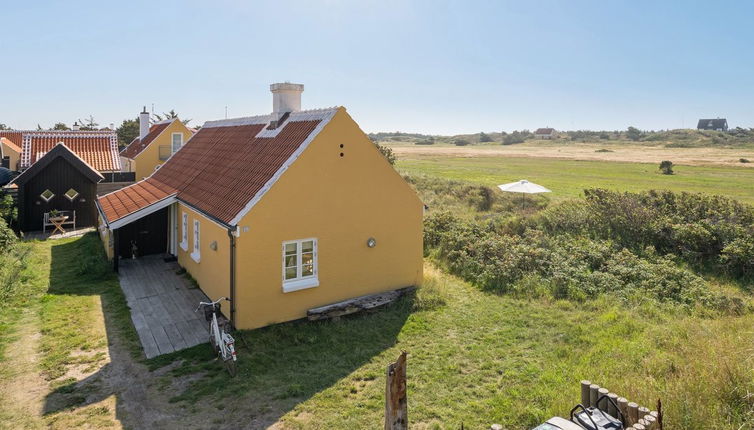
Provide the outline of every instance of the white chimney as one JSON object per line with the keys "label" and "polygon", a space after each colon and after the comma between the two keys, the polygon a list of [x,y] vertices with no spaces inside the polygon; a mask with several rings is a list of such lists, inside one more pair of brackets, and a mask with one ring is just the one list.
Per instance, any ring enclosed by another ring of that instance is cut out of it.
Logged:
{"label": "white chimney", "polygon": [[270,85],[270,90],[273,95],[273,120],[278,121],[286,113],[301,111],[301,94],[304,90],[304,84],[287,83],[275,83]]}
{"label": "white chimney", "polygon": [[114,123],[110,123],[109,128],[111,130],[115,130],[115,126]]}
{"label": "white chimney", "polygon": [[150,114],[146,111],[146,107],[144,106],[143,111],[139,115],[139,120],[140,132],[139,136],[140,140],[144,139],[149,132],[150,124],[149,125]]}
{"label": "white chimney", "polygon": [[80,129],[80,127],[78,123],[76,122],[75,121],[71,128],[74,131],[79,131]]}

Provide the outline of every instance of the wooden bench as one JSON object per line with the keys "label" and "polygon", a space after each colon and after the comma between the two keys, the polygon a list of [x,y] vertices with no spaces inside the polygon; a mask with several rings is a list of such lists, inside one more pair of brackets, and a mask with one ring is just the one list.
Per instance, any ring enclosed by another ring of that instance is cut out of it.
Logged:
{"label": "wooden bench", "polygon": [[[59,225],[63,226],[72,226],[75,231],[76,225],[76,214],[75,209],[71,211],[58,211],[57,214],[58,217],[69,217]],[[46,212],[43,216],[43,233],[45,233],[47,227],[55,227],[55,223],[50,221],[50,212]]]}

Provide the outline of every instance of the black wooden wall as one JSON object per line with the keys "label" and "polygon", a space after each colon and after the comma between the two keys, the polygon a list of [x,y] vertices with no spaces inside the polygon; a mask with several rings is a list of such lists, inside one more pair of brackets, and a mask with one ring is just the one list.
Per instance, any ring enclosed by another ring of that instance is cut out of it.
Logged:
{"label": "black wooden wall", "polygon": [[[84,175],[64,158],[58,157],[27,182],[19,186],[18,198],[19,216],[19,223],[23,231],[37,231],[42,230],[43,214],[53,209],[62,210],[76,210],[76,227],[97,226],[97,212],[95,204],[97,184]],[[47,203],[40,195],[47,189],[51,190],[56,195]],[[75,189],[79,194],[72,202],[64,194],[71,188]]]}
{"label": "black wooden wall", "polygon": [[165,208],[128,224],[118,229],[118,254],[123,258],[131,258],[132,254],[132,242],[136,244],[137,250],[137,257],[145,255],[167,253],[168,227],[168,208]]}

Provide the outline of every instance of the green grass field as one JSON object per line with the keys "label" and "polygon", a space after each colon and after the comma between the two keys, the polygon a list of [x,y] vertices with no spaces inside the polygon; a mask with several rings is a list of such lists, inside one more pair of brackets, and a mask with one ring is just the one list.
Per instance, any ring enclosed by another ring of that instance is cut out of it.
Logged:
{"label": "green grass field", "polygon": [[444,156],[434,157],[423,156],[399,159],[396,164],[399,171],[410,174],[423,174],[493,186],[522,179],[526,179],[544,186],[554,191],[547,197],[554,201],[582,196],[583,189],[597,187],[629,191],[639,191],[651,189],[663,189],[726,195],[748,203],[754,203],[754,169],[717,166],[676,166],[674,175],[663,175],[659,173],[658,166],[653,164],[586,161],[514,157],[491,157],[457,158]]}

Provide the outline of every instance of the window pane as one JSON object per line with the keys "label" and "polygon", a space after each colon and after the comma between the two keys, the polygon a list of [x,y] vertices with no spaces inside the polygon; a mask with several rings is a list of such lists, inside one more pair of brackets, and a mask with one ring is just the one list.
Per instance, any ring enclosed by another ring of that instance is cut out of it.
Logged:
{"label": "window pane", "polygon": [[302,267],[302,276],[312,276],[313,274],[313,264],[304,264]]}
{"label": "window pane", "polygon": [[302,242],[302,252],[311,252],[313,249],[313,241],[306,241]]}
{"label": "window pane", "polygon": [[288,267],[295,267],[296,265],[296,255],[292,255],[290,256],[286,256],[285,259],[285,266]]}
{"label": "window pane", "polygon": [[296,278],[296,268],[294,267],[290,268],[285,269],[285,279],[287,280]]}
{"label": "window pane", "polygon": [[302,254],[302,264],[312,264],[313,260],[313,253],[306,253]]}
{"label": "window pane", "polygon": [[289,243],[285,245],[285,253],[288,254],[295,254],[297,249],[297,243]]}

